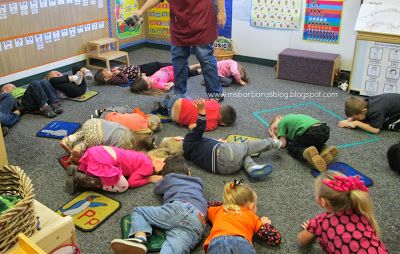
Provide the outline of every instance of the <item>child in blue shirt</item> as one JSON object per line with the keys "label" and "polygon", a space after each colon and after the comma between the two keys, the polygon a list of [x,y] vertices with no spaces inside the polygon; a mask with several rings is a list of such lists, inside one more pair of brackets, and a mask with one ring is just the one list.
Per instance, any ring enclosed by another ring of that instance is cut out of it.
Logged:
{"label": "child in blue shirt", "polygon": [[201,241],[206,224],[207,202],[203,193],[203,181],[198,177],[192,177],[186,166],[184,158],[180,155],[176,155],[170,157],[165,160],[165,165],[162,172],[164,176],[162,180],[157,183],[155,187],[155,193],[163,196],[163,206],[157,206],[138,207],[133,210],[131,227],[128,239],[114,239],[110,245],[116,254],[132,253],[147,253],[147,236],[152,235],[152,225],[165,230],[166,238],[162,246],[160,253],[188,253]]}

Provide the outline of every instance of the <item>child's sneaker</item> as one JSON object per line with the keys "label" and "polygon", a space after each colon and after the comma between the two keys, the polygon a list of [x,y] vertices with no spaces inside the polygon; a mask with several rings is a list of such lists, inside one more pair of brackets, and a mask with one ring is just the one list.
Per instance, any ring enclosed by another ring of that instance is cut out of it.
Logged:
{"label": "child's sneaker", "polygon": [[93,117],[96,118],[100,118],[100,117],[105,110],[106,109],[96,109],[94,112]]}
{"label": "child's sneaker", "polygon": [[400,131],[400,119],[396,121],[390,124],[389,123],[388,130],[396,131]]}
{"label": "child's sneaker", "polygon": [[129,238],[127,239],[115,239],[111,242],[111,246],[115,253],[118,254],[143,254],[147,253],[147,243],[145,240],[138,238]]}
{"label": "child's sneaker", "polygon": [[327,166],[325,161],[321,156],[316,148],[317,147],[311,146],[307,148],[306,148],[303,153],[303,158],[311,165],[316,169],[321,172],[323,172],[327,170]]}
{"label": "child's sneaker", "polygon": [[156,102],[155,105],[155,109],[151,111],[151,114],[153,114],[159,117],[161,121],[161,123],[167,123],[172,121],[168,113],[168,109],[162,106],[160,102]]}
{"label": "child's sneaker", "polygon": [[246,172],[253,178],[263,178],[267,176],[272,173],[272,165],[268,164],[254,164],[246,169]]}
{"label": "child's sneaker", "polygon": [[81,71],[79,71],[75,74],[76,78],[74,79],[74,83],[79,86],[79,84],[80,86],[83,80],[83,75]]}
{"label": "child's sneaker", "polygon": [[60,103],[58,102],[55,103],[50,105],[53,110],[56,114],[60,114],[64,111],[63,110]]}
{"label": "child's sneaker", "polygon": [[83,68],[81,68],[81,71],[84,75],[85,80],[89,81],[93,80],[94,77],[92,73],[89,69]]}
{"label": "child's sneaker", "polygon": [[42,106],[39,110],[41,115],[46,116],[48,118],[53,118],[57,116],[57,115],[49,105],[44,105],[46,106]]}
{"label": "child's sneaker", "polygon": [[328,146],[322,150],[320,154],[322,158],[323,158],[326,163],[327,167],[329,165],[338,154],[338,150],[337,147],[333,146]]}

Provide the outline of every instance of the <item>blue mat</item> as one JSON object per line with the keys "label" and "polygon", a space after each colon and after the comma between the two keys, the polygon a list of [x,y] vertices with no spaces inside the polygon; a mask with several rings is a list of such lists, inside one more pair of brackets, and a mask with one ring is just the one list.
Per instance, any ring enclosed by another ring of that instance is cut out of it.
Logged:
{"label": "blue mat", "polygon": [[[347,176],[360,176],[361,179],[367,187],[372,186],[373,184],[373,180],[368,177],[360,172],[349,165],[345,163],[340,162],[337,162],[330,164],[328,167],[329,170],[337,171]],[[314,168],[311,172],[314,177],[316,177],[321,173],[315,169]]]}
{"label": "blue mat", "polygon": [[80,123],[73,122],[57,121],[53,121],[49,123],[46,126],[36,133],[36,136],[41,137],[50,138],[61,139],[66,136],[69,135],[73,134],[75,131],[81,127]]}

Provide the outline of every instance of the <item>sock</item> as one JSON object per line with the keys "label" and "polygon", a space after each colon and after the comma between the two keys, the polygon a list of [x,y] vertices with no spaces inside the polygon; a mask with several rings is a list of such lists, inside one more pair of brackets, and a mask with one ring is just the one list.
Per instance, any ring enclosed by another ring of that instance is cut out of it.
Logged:
{"label": "sock", "polygon": [[76,136],[72,134],[73,135],[68,136],[68,139],[72,142],[76,142],[77,141],[77,137]]}

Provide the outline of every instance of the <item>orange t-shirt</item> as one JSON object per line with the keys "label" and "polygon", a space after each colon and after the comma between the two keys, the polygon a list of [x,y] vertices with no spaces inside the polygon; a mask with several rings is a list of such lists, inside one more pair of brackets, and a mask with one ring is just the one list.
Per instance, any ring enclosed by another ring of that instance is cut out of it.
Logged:
{"label": "orange t-shirt", "polygon": [[105,121],[106,120],[119,123],[125,126],[133,131],[137,131],[148,128],[148,121],[147,117],[143,116],[142,114],[136,113],[124,113],[110,112],[112,113],[108,113],[105,117]]}
{"label": "orange t-shirt", "polygon": [[213,206],[208,208],[208,213],[207,217],[212,224],[213,225],[210,234],[205,241],[203,246],[205,251],[207,252],[208,246],[213,238],[220,236],[242,236],[252,243],[253,235],[259,230],[262,225],[261,219],[248,208],[241,207],[240,215],[233,212],[227,213],[229,212],[224,211],[223,206]]}

